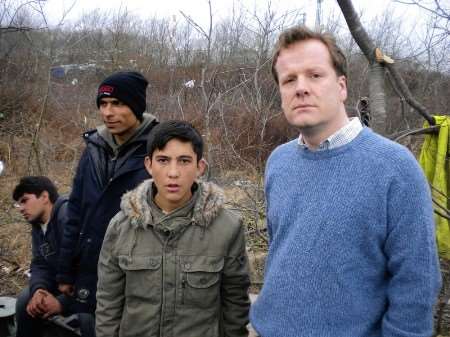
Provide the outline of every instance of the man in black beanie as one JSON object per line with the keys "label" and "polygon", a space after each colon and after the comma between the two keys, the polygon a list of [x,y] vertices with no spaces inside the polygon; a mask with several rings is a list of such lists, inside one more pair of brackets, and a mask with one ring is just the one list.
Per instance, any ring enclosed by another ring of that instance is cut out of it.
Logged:
{"label": "man in black beanie", "polygon": [[80,159],[68,205],[67,215],[68,220],[65,226],[60,251],[57,278],[60,292],[75,298],[78,312],[87,312],[94,313],[96,304],[97,263],[106,229],[112,217],[119,211],[122,194],[133,189],[141,182],[150,177],[144,166],[144,157],[146,153],[146,141],[151,130],[157,123],[156,118],[146,112],[146,90],[148,82],[143,75],[137,72],[117,72],[103,80],[98,89],[96,103],[104,124],[91,131],[85,132],[83,136],[86,143],[86,147]]}
{"label": "man in black beanie", "polygon": [[146,89],[148,85],[147,81],[140,73],[134,72],[118,72],[106,78],[99,86],[96,102],[101,114],[106,127],[109,130],[117,144],[122,144],[131,136],[143,120],[143,114],[146,109]]}

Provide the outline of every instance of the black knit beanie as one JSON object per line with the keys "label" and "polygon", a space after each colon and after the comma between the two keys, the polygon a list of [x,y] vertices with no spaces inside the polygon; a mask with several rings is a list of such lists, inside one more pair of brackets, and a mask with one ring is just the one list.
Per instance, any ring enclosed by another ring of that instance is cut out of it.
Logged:
{"label": "black knit beanie", "polygon": [[104,80],[99,86],[96,101],[98,109],[100,106],[100,99],[104,97],[109,97],[116,98],[129,107],[133,112],[137,118],[141,122],[143,114],[146,109],[146,89],[148,85],[148,82],[143,75],[137,72],[130,71],[128,72],[118,72],[111,75]]}

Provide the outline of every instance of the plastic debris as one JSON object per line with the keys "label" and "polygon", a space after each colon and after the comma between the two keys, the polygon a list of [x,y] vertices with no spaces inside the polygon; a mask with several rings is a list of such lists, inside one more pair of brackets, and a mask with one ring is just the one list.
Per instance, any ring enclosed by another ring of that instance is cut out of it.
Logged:
{"label": "plastic debris", "polygon": [[190,80],[184,83],[184,87],[189,88],[189,89],[194,88],[195,84],[195,80]]}

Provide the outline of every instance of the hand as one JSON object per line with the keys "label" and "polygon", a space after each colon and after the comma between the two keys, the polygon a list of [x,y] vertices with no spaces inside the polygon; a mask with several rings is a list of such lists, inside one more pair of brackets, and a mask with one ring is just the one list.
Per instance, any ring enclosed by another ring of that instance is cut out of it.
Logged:
{"label": "hand", "polygon": [[44,298],[45,297],[47,292],[43,289],[39,289],[34,292],[34,293],[26,308],[27,313],[34,318],[35,318],[44,314],[45,313]]}
{"label": "hand", "polygon": [[74,294],[74,288],[72,284],[59,284],[58,289],[60,292],[68,296],[73,296]]}
{"label": "hand", "polygon": [[45,296],[43,301],[46,313],[42,316],[45,319],[53,315],[58,314],[62,312],[62,308],[61,304],[56,297],[54,297],[51,293],[47,293],[47,295]]}

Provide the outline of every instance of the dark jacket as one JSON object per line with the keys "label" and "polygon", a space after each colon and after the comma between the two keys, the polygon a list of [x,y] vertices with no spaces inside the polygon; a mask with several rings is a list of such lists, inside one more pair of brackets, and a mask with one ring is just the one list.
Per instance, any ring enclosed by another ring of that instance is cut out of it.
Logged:
{"label": "dark jacket", "polygon": [[150,177],[144,166],[148,134],[157,122],[153,116],[147,113],[142,126],[132,138],[115,151],[108,143],[106,138],[97,130],[87,132],[83,135],[87,146],[82,155],[74,180],[68,206],[68,220],[64,231],[59,264],[58,283],[75,284],[75,296],[79,305],[78,312],[93,312],[95,308],[95,297],[97,277],[97,263],[100,250],[107,227],[111,219],[120,209],[120,199],[124,193],[134,188],[141,182]]}
{"label": "dark jacket", "polygon": [[246,256],[244,228],[238,215],[224,207],[224,196],[222,190],[212,183],[200,183],[190,203],[165,215],[151,202],[152,181],[148,180],[122,198],[121,211],[111,222],[105,238],[99,262],[98,302],[96,316],[96,337],[244,337],[248,336],[247,325],[250,304],[247,291],[249,286],[248,261]]}
{"label": "dark jacket", "polygon": [[63,234],[63,228],[64,224],[67,220],[67,197],[59,197],[53,206],[52,211],[45,235],[39,225],[33,225],[31,234],[32,236],[32,253],[31,268],[30,289],[30,294],[34,294],[37,289],[42,288],[52,293],[56,293],[57,287],[56,278],[58,259],[60,248],[61,239]]}

